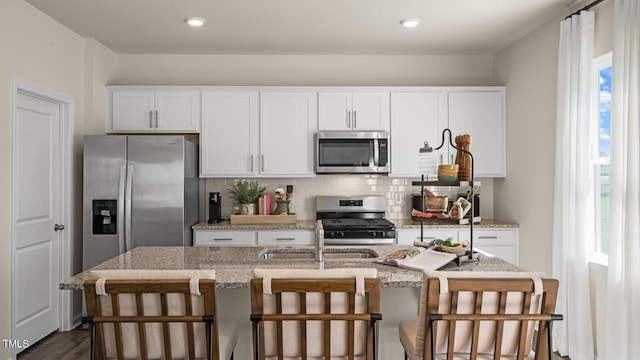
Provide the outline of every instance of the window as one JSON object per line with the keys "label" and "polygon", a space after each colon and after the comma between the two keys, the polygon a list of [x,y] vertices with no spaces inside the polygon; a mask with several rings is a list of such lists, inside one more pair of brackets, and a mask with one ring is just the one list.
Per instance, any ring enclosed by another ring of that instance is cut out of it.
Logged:
{"label": "window", "polygon": [[594,85],[594,102],[593,120],[594,132],[592,162],[594,168],[595,212],[595,241],[594,248],[595,258],[601,258],[605,263],[608,254],[609,236],[609,213],[610,191],[610,143],[611,85],[612,57],[610,53],[594,59],[594,74],[596,78]]}

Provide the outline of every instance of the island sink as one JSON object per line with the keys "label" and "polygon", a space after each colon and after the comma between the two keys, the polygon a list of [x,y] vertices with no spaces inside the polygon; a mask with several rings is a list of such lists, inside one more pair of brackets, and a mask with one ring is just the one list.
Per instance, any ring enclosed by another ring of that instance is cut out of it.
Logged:
{"label": "island sink", "polygon": [[[315,254],[313,248],[290,248],[286,249],[266,249],[259,254],[259,259],[272,260],[313,260]],[[380,255],[375,251],[368,248],[324,248],[324,255],[325,259],[359,259],[376,258]]]}

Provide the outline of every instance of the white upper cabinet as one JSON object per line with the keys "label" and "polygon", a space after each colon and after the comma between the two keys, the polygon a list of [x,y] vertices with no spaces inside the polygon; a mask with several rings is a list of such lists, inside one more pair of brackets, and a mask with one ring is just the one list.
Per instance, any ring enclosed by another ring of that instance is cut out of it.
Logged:
{"label": "white upper cabinet", "polygon": [[264,176],[314,176],[314,134],[317,130],[317,102],[316,93],[311,91],[291,91],[287,92],[260,92],[260,166],[259,173]]}
{"label": "white upper cabinet", "polygon": [[165,91],[143,90],[111,90],[111,112],[110,121],[107,125],[107,132],[199,132],[200,112],[199,91],[179,90]]}
{"label": "white upper cabinet", "polygon": [[264,92],[244,91],[233,92],[221,91],[203,91],[202,96],[201,169],[201,175],[207,177],[241,177],[314,176],[313,137],[317,127],[317,94],[312,91],[268,91]]}
{"label": "white upper cabinet", "polygon": [[357,131],[380,130],[385,131],[389,131],[389,91],[359,91],[355,92],[339,91],[320,91],[318,103],[319,111],[319,131],[326,131],[338,130]]}
{"label": "white upper cabinet", "polygon": [[257,173],[258,165],[258,131],[259,119],[258,92],[250,91],[228,92],[204,91],[202,95],[202,125],[200,149],[202,153],[200,157],[201,163],[200,170],[201,176],[251,176]]}
{"label": "white upper cabinet", "polygon": [[[426,140],[433,149],[442,144],[442,131],[447,128],[451,129],[452,139],[455,145],[455,136],[462,134],[469,134],[473,137],[470,149],[475,161],[475,177],[504,177],[506,173],[505,165],[505,91],[500,87],[430,88],[426,87],[408,91],[391,91],[391,115],[390,176],[403,177],[419,177],[417,166],[417,156],[419,149]],[[456,150],[450,146],[448,133],[444,145],[436,154],[438,164],[454,163]]]}
{"label": "white upper cabinet", "polygon": [[448,120],[453,136],[466,133],[472,135],[472,141],[469,149],[473,156],[475,162],[474,171],[476,177],[506,177],[505,104],[505,90],[453,90],[448,93]]}
{"label": "white upper cabinet", "polygon": [[[418,177],[417,157],[420,148],[426,140],[433,149],[440,144],[442,130],[447,127],[446,110],[446,91],[401,91],[391,93],[391,127],[390,152],[391,156],[390,163],[390,176],[405,177]],[[449,148],[445,146],[440,150],[436,152],[438,163],[448,162]]]}

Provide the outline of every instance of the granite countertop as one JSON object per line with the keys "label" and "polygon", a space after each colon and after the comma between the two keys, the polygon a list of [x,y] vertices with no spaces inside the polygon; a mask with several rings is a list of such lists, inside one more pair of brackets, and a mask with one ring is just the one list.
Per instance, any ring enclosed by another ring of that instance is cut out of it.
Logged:
{"label": "granite countertop", "polygon": [[225,220],[215,224],[210,224],[206,222],[201,222],[192,226],[192,230],[314,230],[316,221],[314,220],[299,220],[294,224],[231,224],[229,220]]}
{"label": "granite countertop", "polygon": [[[227,220],[215,224],[210,224],[206,222],[201,222],[192,226],[192,230],[315,230],[315,220],[299,220],[294,224],[232,224]],[[485,229],[518,228],[518,224],[492,219],[483,219],[480,223],[474,224],[474,228]],[[398,220],[390,220],[395,224],[398,229],[405,229],[420,228],[420,222],[409,219],[402,219]],[[425,228],[431,229],[446,228],[465,228],[469,225],[461,225],[453,223],[437,223],[431,224],[425,221]]]}
{"label": "granite countertop", "polygon": [[[518,228],[519,224],[493,219],[483,219],[478,223],[474,223],[474,229],[489,229],[512,228]],[[463,225],[452,223],[449,224],[440,222],[429,223],[428,218],[423,222],[426,229],[448,228],[468,228],[470,225]],[[409,219],[404,219],[400,220],[393,220],[393,221],[398,229],[403,229],[420,228],[420,222]]]}
{"label": "granite countertop", "polygon": [[[422,272],[374,263],[372,258],[327,258],[323,264],[314,262],[312,255],[314,250],[314,246],[275,246],[209,247],[205,246],[191,247],[177,247],[139,247],[115,257],[94,267],[93,269],[157,269],[161,270],[182,269],[212,269],[216,271],[216,283],[218,289],[227,289],[248,288],[254,268],[280,268],[303,269],[334,268],[376,268],[383,287],[401,288],[422,286]],[[522,269],[501,259],[481,255],[480,261],[468,261],[459,266],[452,262],[440,270],[457,271],[522,271]],[[325,253],[336,252],[375,252],[380,258],[395,250],[411,248],[406,246],[386,245],[374,246],[325,246]],[[309,253],[309,259],[261,259],[260,255],[267,251],[281,253],[302,251]],[[60,289],[71,290],[81,290],[85,281],[88,277],[88,270],[70,278],[60,284]]]}

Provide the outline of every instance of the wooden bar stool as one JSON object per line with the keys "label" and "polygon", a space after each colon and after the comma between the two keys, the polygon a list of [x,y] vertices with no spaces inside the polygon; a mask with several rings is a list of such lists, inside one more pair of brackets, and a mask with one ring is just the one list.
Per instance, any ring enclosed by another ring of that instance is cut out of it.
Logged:
{"label": "wooden bar stool", "polygon": [[251,283],[251,295],[254,348],[254,359],[376,359],[376,321],[381,320],[380,307],[380,281],[376,279],[377,273],[376,269],[335,269],[321,270],[255,269],[255,277]]}
{"label": "wooden bar stool", "polygon": [[215,283],[215,272],[207,270],[176,270],[170,271],[140,270],[105,270],[91,272],[92,279],[85,282],[84,289],[88,315],[82,321],[90,324],[92,333],[91,359],[232,359],[237,337],[237,330],[235,324],[227,324],[219,326],[216,316]]}
{"label": "wooden bar stool", "polygon": [[[554,314],[558,285],[558,281],[554,279],[543,279],[541,273],[473,272],[436,272],[424,272],[418,320],[412,321],[402,321],[399,326],[400,340],[405,350],[405,357],[412,360],[455,359],[551,359],[551,321],[562,320],[562,316]],[[537,330],[537,341],[533,346],[534,330]]]}

